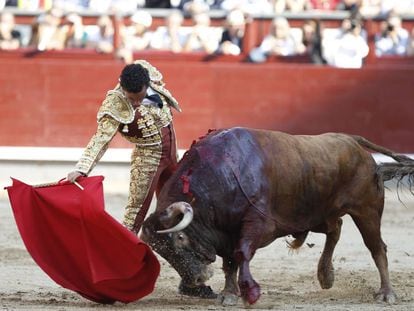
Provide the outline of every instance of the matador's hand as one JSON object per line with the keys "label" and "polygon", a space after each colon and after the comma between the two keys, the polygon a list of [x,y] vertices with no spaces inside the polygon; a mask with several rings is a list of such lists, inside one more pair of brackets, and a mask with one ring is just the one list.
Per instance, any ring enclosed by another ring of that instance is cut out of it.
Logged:
{"label": "matador's hand", "polygon": [[73,171],[69,173],[68,172],[67,179],[69,181],[73,183],[80,177],[85,175],[78,171]]}

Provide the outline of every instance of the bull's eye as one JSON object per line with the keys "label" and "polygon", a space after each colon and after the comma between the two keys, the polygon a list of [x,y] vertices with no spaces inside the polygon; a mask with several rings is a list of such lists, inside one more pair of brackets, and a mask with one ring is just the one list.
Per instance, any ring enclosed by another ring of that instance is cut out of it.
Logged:
{"label": "bull's eye", "polygon": [[175,246],[180,248],[184,247],[189,244],[188,238],[186,234],[182,232],[179,232],[175,234],[173,239],[174,241]]}

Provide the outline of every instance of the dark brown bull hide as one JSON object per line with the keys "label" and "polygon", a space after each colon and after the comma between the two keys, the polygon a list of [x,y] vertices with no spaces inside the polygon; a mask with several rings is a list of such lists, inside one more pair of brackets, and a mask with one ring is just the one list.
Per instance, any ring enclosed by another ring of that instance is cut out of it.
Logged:
{"label": "dark brown bull hide", "polygon": [[[257,249],[266,246],[277,238],[289,235],[296,237],[291,246],[296,248],[302,245],[309,231],[326,234],[326,243],[318,265],[318,279],[322,288],[331,288],[334,281],[332,256],[341,232],[342,216],[349,214],[357,226],[378,268],[382,284],[376,295],[378,300],[392,302],[396,299],[390,283],[387,264],[386,247],[381,237],[380,226],[384,203],[383,175],[389,178],[397,174],[404,175],[413,173],[413,161],[359,137],[333,133],[316,136],[294,136],[279,132],[238,128],[212,132],[191,147],[180,162],[177,170],[161,191],[155,212],[144,223],[141,238],[146,241],[177,270],[187,287],[197,286],[201,289],[208,278],[207,265],[214,261],[217,254],[222,257],[225,276],[225,287],[220,296],[223,304],[234,304],[240,295],[246,303],[253,304],[260,298],[260,287],[251,275],[249,264]],[[371,155],[362,146],[390,156],[399,161],[394,165],[383,167],[377,165]],[[186,228],[182,228],[180,220],[184,214]],[[178,224],[178,228],[168,229]],[[164,229],[164,233],[156,232]]]}

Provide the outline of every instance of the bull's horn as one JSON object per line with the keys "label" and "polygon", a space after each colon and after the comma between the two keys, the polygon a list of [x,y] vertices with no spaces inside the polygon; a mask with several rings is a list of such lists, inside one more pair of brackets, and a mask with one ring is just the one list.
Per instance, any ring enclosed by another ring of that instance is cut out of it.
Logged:
{"label": "bull's horn", "polygon": [[186,228],[191,222],[193,218],[193,210],[190,204],[189,204],[185,202],[178,202],[170,205],[166,210],[168,214],[167,218],[171,218],[179,213],[183,213],[183,217],[181,221],[175,226],[171,228],[166,229],[157,231],[157,233],[171,233],[180,231]]}

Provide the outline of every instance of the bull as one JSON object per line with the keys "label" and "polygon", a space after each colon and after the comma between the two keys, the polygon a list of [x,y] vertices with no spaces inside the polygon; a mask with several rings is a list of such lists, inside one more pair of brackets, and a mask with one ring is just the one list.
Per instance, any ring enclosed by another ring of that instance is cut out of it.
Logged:
{"label": "bull", "polygon": [[[260,286],[252,277],[249,265],[257,249],[266,246],[278,238],[290,235],[294,238],[290,246],[296,249],[302,245],[310,231],[326,234],[326,241],[318,264],[317,275],[320,285],[324,289],[332,288],[334,281],[334,271],[332,261],[334,249],[340,237],[342,221],[341,217],[347,214],[353,219],[378,269],[380,278],[380,289],[375,295],[377,300],[392,303],[397,299],[390,282],[385,244],[381,237],[381,218],[384,206],[384,181],[397,177],[408,176],[411,182],[414,176],[414,160],[372,143],[362,137],[336,133],[328,133],[314,136],[304,135],[291,135],[280,132],[243,128],[232,128],[211,132],[192,146],[184,155],[172,177],[168,180],[158,197],[156,210],[144,222],[141,238],[172,265],[181,277],[180,289],[185,293],[203,296],[214,295],[205,283],[209,279],[208,265],[215,261],[216,255],[222,257],[225,285],[219,297],[224,305],[234,305],[240,295],[246,305],[255,303],[260,298]],[[392,157],[397,162],[377,164],[367,149]]]}

